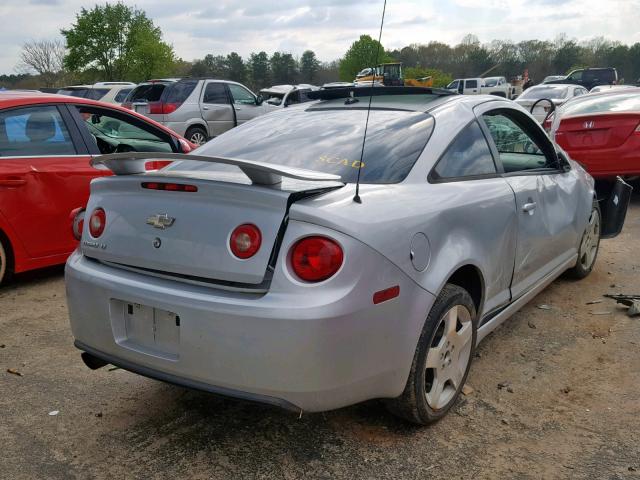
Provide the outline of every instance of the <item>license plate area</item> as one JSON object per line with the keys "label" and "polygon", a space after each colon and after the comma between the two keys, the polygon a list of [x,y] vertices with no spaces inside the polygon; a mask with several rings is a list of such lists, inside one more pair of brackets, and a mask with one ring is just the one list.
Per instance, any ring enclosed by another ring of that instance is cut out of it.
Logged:
{"label": "license plate area", "polygon": [[110,306],[112,329],[116,343],[123,347],[143,353],[175,361],[179,359],[180,329],[180,316],[173,312],[149,306],[117,299],[111,299]]}

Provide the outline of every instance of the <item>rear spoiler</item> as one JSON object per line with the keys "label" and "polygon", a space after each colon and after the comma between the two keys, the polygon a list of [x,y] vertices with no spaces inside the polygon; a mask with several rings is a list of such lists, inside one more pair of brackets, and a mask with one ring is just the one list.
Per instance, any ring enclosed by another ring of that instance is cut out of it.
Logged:
{"label": "rear spoiler", "polygon": [[141,174],[146,172],[145,165],[148,161],[162,161],[167,160],[172,161],[183,160],[233,165],[238,167],[254,184],[265,185],[273,185],[281,183],[283,177],[307,181],[331,181],[343,183],[340,176],[328,173],[249,160],[221,157],[174,153],[123,152],[103,155],[95,157],[89,163],[94,167],[102,165],[110,170],[116,175],[126,175]]}

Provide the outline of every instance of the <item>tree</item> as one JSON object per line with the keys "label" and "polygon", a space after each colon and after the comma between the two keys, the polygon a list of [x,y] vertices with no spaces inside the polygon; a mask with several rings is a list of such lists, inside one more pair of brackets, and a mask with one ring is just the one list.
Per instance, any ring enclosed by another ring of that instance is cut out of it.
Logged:
{"label": "tree", "polygon": [[21,62],[18,66],[19,70],[24,73],[34,72],[40,75],[45,87],[50,87],[54,85],[62,72],[64,67],[65,47],[63,42],[58,39],[53,40],[42,40],[32,41],[24,43],[20,55]]}
{"label": "tree", "polygon": [[269,58],[266,52],[262,51],[258,53],[252,53],[249,58],[248,66],[250,81],[252,88],[256,90],[259,90],[268,86],[270,81]]}
{"label": "tree", "polygon": [[390,60],[383,47],[378,41],[373,39],[368,35],[361,35],[359,39],[353,43],[344,56],[340,61],[339,73],[341,81],[353,81],[357,73],[364,68],[369,67],[374,67],[379,64],[384,62]]}
{"label": "tree", "polygon": [[245,82],[246,78],[246,69],[245,65],[241,56],[235,52],[232,52],[226,57],[225,62],[227,70],[228,79],[241,83]]}
{"label": "tree", "polygon": [[296,83],[297,71],[297,64],[292,55],[288,53],[274,52],[270,60],[270,67],[274,83],[279,84],[292,84]]}
{"label": "tree", "polygon": [[300,61],[300,73],[301,81],[305,83],[312,83],[317,75],[318,71],[320,67],[320,63],[317,58],[314,52],[310,50],[306,50],[302,55]]}
{"label": "tree", "polygon": [[105,80],[141,79],[164,74],[168,65],[169,69],[174,58],[173,48],[162,41],[161,30],[141,11],[120,3],[107,4],[103,6],[97,5],[91,10],[83,8],[76,16],[76,22],[68,29],[60,30],[65,39],[68,53],[65,59],[65,65],[70,71],[79,72],[95,68],[101,72]]}
{"label": "tree", "polygon": [[404,78],[415,78],[417,79],[426,77],[431,76],[433,80],[433,87],[444,87],[453,81],[453,77],[449,74],[436,69],[427,69],[420,67],[409,67],[404,70]]}

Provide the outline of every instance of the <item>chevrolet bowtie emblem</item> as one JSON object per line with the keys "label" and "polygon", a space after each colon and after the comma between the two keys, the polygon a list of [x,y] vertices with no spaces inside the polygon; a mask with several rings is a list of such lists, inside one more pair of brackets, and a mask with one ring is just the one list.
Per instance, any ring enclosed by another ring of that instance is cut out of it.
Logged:
{"label": "chevrolet bowtie emblem", "polygon": [[146,222],[147,224],[159,229],[165,229],[172,226],[175,221],[175,218],[171,217],[166,214],[159,214],[148,217]]}

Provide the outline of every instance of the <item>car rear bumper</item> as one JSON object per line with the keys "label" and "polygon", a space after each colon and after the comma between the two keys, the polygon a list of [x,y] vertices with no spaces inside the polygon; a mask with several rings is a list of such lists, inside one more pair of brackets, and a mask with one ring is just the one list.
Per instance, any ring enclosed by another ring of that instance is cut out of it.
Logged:
{"label": "car rear bumper", "polygon": [[591,147],[577,148],[569,146],[560,145],[572,158],[577,161],[595,178],[614,178],[617,176],[633,176],[640,175],[640,134],[634,132],[626,142],[617,147],[611,148],[603,148]]}
{"label": "car rear bumper", "polygon": [[[128,370],[161,380],[215,393],[273,404],[286,408],[313,411],[330,410],[373,398],[399,396],[403,391],[423,322],[434,300],[433,295],[422,289],[383,257],[371,250],[371,261],[362,264],[363,280],[337,297],[331,295],[324,304],[313,297],[270,292],[262,295],[231,292],[148,276],[105,265],[75,252],[66,264],[66,281],[70,320],[77,347],[99,358]],[[170,355],[137,347],[126,340],[120,322],[123,313],[113,307],[120,300],[173,312],[180,316],[179,339]],[[375,277],[400,284],[400,297],[377,305],[373,304],[370,278]]]}

